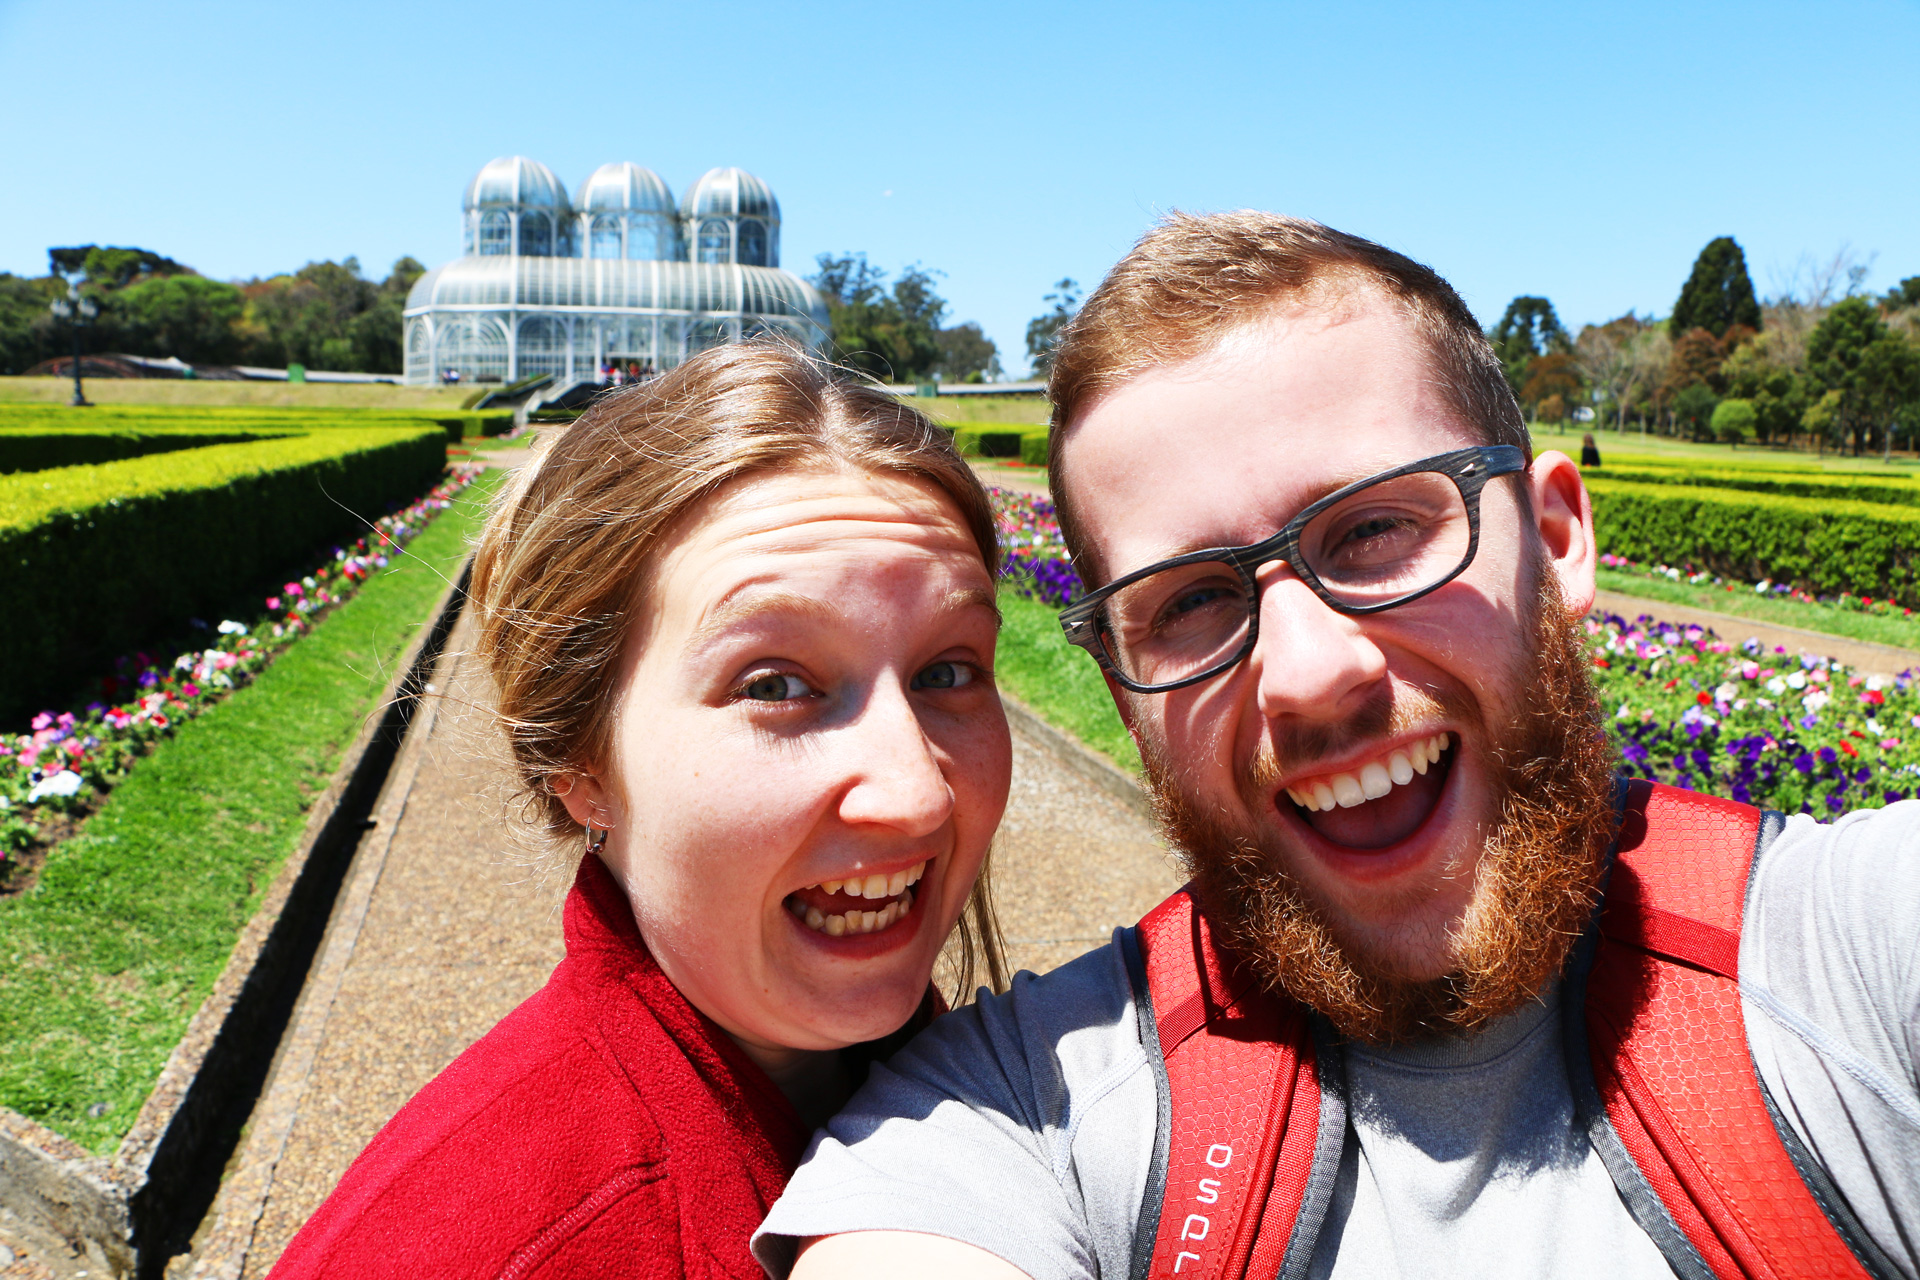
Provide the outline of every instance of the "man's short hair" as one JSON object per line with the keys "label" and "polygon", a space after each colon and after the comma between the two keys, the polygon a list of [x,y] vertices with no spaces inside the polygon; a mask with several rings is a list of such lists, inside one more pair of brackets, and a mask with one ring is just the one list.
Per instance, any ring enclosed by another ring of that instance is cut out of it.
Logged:
{"label": "man's short hair", "polygon": [[1061,462],[1065,440],[1079,410],[1141,372],[1200,356],[1232,330],[1288,303],[1309,305],[1336,300],[1356,289],[1375,288],[1400,305],[1430,353],[1437,389],[1463,426],[1487,444],[1518,444],[1531,458],[1531,443],[1520,410],[1499,361],[1474,317],[1450,285],[1430,268],[1371,241],[1307,220],[1254,211],[1195,216],[1174,211],[1143,237],[1110,272],[1063,331],[1054,355],[1047,392],[1053,404],[1048,473],[1066,546],[1091,587],[1105,571],[1087,545]]}

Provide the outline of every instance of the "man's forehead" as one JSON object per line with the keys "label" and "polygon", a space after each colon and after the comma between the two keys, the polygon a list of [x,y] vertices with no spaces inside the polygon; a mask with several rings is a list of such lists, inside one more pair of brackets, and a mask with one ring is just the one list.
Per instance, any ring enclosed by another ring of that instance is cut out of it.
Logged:
{"label": "man's forehead", "polygon": [[1235,330],[1197,357],[1141,372],[1080,413],[1065,443],[1075,507],[1106,573],[1124,572],[1148,556],[1225,543],[1256,541],[1314,497],[1388,467],[1474,442],[1456,425],[1439,392],[1426,346],[1401,308],[1379,295],[1347,295],[1321,306],[1272,311]]}

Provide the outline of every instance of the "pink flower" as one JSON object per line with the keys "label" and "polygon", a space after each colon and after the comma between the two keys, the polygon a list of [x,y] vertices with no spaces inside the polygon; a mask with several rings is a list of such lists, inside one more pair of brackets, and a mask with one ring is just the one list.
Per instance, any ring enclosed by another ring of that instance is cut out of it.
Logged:
{"label": "pink flower", "polygon": [[185,696],[190,698],[199,696],[200,690],[196,684],[188,683],[182,687],[181,691]]}
{"label": "pink flower", "polygon": [[281,601],[279,597],[267,597],[265,603],[266,608],[270,611],[277,611],[281,605]]}
{"label": "pink flower", "polygon": [[50,712],[42,712],[31,720],[31,727],[35,732],[45,731],[53,725],[54,719]]}

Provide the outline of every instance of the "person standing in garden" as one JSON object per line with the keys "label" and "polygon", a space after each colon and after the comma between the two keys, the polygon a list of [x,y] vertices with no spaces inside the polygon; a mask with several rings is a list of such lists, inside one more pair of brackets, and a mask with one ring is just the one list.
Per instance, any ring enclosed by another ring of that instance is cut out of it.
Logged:
{"label": "person standing in garden", "polygon": [[1061,613],[1068,637],[1099,663],[1141,755],[1159,816],[1193,881],[1108,946],[937,1022],[875,1074],[831,1123],[755,1238],[756,1254],[775,1274],[1032,1276],[1916,1276],[1920,1267],[1920,804],[1902,803],[1823,824],[1615,776],[1576,623],[1593,601],[1596,552],[1590,499],[1570,458],[1532,451],[1521,413],[1475,320],[1445,280],[1399,253],[1307,221],[1242,213],[1167,219],[1116,266],[1061,337],[1051,373],[1050,475],[1064,536],[1089,593]]}

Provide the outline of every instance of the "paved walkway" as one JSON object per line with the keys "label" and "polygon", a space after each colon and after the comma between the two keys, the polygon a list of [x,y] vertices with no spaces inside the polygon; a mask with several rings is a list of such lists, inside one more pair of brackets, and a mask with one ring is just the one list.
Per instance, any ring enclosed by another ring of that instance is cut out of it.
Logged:
{"label": "paved walkway", "polygon": [[[469,653],[470,619],[456,626],[433,688],[357,858],[245,1145],[198,1246],[195,1276],[261,1277],[364,1145],[408,1097],[543,982],[562,952],[558,908],[565,886],[515,862],[502,808],[504,756],[491,734],[479,664]],[[1013,967],[1043,971],[1104,942],[1114,926],[1132,922],[1179,883],[1141,811],[1062,757],[1063,747],[1047,733],[1016,727],[1013,794],[993,856],[996,892]]]}

